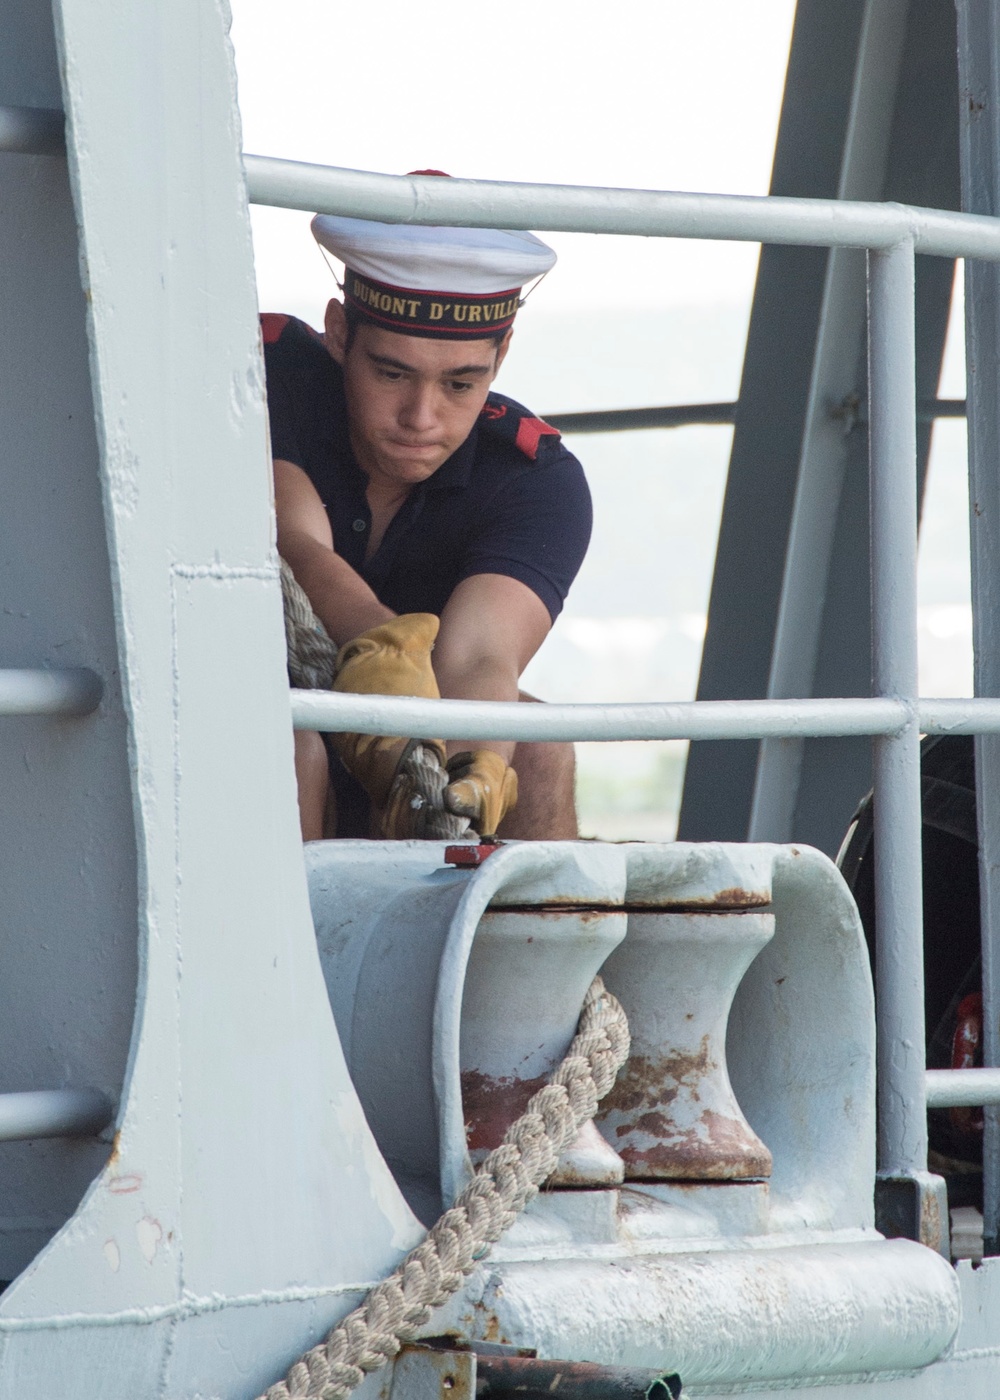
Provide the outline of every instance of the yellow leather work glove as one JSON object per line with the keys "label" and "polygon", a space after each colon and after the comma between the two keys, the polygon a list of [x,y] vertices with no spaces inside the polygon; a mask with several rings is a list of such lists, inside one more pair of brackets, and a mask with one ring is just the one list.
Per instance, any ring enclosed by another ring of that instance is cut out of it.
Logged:
{"label": "yellow leather work glove", "polygon": [[495,835],[503,818],[516,804],[518,787],[516,774],[500,755],[490,749],[455,754],[446,764],[450,781],[444,792],[444,806],[451,812],[468,818],[480,835]]}
{"label": "yellow leather work glove", "polygon": [[[427,613],[404,614],[369,630],[344,645],[337,656],[337,674],[331,689],[342,692],[440,698],[430,658],[439,625],[438,617]],[[330,736],[333,746],[347,768],[363,786],[377,809],[385,808],[397,772],[411,739],[338,732]],[[426,748],[436,750],[443,766],[446,753],[439,740],[422,740]],[[384,835],[410,834],[386,829],[380,814]]]}

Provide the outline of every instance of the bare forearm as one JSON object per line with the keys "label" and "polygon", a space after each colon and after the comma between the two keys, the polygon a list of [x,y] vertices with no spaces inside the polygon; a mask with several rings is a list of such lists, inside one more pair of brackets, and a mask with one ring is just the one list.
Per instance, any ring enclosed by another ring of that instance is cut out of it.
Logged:
{"label": "bare forearm", "polygon": [[[447,638],[444,645],[438,644],[433,657],[434,668],[442,698],[517,701],[519,694],[517,669],[508,659],[486,656],[467,660],[450,657],[447,648]],[[449,755],[463,751],[487,748],[498,753],[509,763],[515,748],[514,742],[496,741],[449,741],[446,747]]]}
{"label": "bare forearm", "polygon": [[383,604],[362,577],[343,559],[326,546],[306,537],[282,538],[279,533],[279,549],[309,598],[314,610],[334,642],[339,646],[396,615]]}

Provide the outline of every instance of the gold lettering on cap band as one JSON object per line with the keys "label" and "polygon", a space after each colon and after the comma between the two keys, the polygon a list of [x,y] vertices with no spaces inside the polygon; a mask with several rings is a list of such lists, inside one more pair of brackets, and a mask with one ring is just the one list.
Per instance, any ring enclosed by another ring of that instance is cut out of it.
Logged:
{"label": "gold lettering on cap band", "polygon": [[372,323],[418,335],[424,333],[439,337],[474,337],[488,327],[491,334],[504,330],[512,323],[520,304],[519,289],[513,289],[497,300],[496,295],[452,294],[452,300],[445,301],[405,288],[392,287],[366,278],[350,269],[344,285],[345,300]]}

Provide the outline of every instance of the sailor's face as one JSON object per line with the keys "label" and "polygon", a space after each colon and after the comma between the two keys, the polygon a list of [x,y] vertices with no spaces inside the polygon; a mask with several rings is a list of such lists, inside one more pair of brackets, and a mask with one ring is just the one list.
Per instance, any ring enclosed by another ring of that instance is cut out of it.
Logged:
{"label": "sailor's face", "polygon": [[469,436],[508,346],[505,340],[499,348],[491,339],[463,343],[405,335],[361,323],[348,350],[342,304],[333,301],[327,320],[327,346],[342,366],[352,446],[359,463],[373,484],[403,488],[413,486],[433,475]]}

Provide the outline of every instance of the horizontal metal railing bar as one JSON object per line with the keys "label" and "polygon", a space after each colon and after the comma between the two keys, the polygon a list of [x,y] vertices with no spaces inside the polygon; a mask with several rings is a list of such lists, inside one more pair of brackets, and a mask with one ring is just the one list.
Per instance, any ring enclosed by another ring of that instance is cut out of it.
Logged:
{"label": "horizontal metal railing bar", "polygon": [[244,154],[248,196],[252,203],[400,223],[556,231],[881,249],[912,239],[916,253],[1000,260],[1000,221],[990,216],[921,208],[902,204],[486,181],[375,173]]}
{"label": "horizontal metal railing bar", "polygon": [[[1000,226],[994,217],[886,203],[487,181],[384,174],[248,154],[243,157],[251,203],[413,224],[520,228],[531,226],[545,230],[868,248],[883,248],[911,238],[918,253],[1000,260]],[[64,114],[53,109],[0,106],[0,152],[57,153],[64,149]]]}
{"label": "horizontal metal railing bar", "polygon": [[610,742],[635,740],[799,738],[898,735],[915,713],[921,732],[931,734],[1000,733],[1000,699],[930,699],[912,703],[894,698],[782,699],[621,704],[560,704],[526,705],[515,702],[440,700],[308,690],[291,690],[292,723],[296,729],[474,740]]}
{"label": "horizontal metal railing bar", "polygon": [[905,725],[911,712],[906,703],[892,699],[752,700],[630,704],[559,704],[529,705],[510,702],[435,700],[303,690],[291,691],[293,723],[296,728],[407,736],[424,735],[446,739],[539,741],[544,740],[596,741],[789,737],[822,737],[848,735],[897,734]]}
{"label": "horizontal metal railing bar", "polygon": [[543,415],[545,421],[563,433],[597,433],[680,427],[694,425],[728,425],[734,423],[737,406],[736,402],[712,403],[624,409],[601,410],[548,414]]}
{"label": "horizontal metal railing bar", "polygon": [[[698,425],[728,425],[735,422],[738,402],[726,402],[623,409],[597,410],[543,415],[545,421],[563,433],[585,434],[668,428]],[[929,422],[944,418],[961,418],[966,416],[966,401],[962,399],[935,399],[921,401],[918,405],[918,421]],[[867,411],[860,411],[855,420],[859,423],[867,423]]]}
{"label": "horizontal metal railing bar", "polygon": [[[469,180],[383,174],[247,154],[243,158],[251,203],[413,224],[522,228],[529,225],[547,230],[870,248],[882,248],[912,237],[917,253],[1000,260],[1000,230],[992,217],[889,203],[861,202]],[[57,154],[64,149],[64,116],[54,109],[0,106],[0,152]]]}
{"label": "horizontal metal railing bar", "polygon": [[93,712],[100,703],[103,693],[103,684],[99,676],[89,668],[43,669],[28,669],[0,668],[0,716],[31,715],[66,716],[82,716]]}
{"label": "horizontal metal railing bar", "polygon": [[1000,699],[985,697],[973,698],[921,699],[917,705],[919,728],[923,734],[973,734],[1000,733]]}
{"label": "horizontal metal railing bar", "polygon": [[14,106],[0,106],[0,153],[41,154],[60,154],[64,149],[64,117],[61,111],[50,109]]}
{"label": "horizontal metal railing bar", "polygon": [[0,1140],[5,1142],[57,1137],[83,1137],[96,1135],[111,1122],[114,1110],[111,1102],[105,1094],[93,1089],[63,1088],[0,1094]]}
{"label": "horizontal metal railing bar", "polygon": [[992,1104],[1000,1104],[1000,1068],[970,1068],[949,1070],[927,1070],[926,1075],[927,1108],[968,1107],[979,1107]]}

